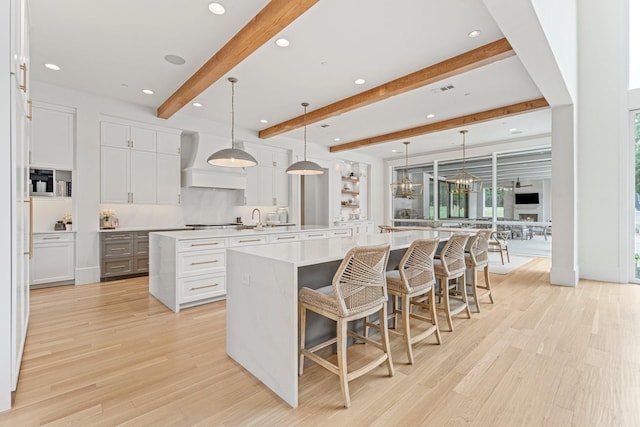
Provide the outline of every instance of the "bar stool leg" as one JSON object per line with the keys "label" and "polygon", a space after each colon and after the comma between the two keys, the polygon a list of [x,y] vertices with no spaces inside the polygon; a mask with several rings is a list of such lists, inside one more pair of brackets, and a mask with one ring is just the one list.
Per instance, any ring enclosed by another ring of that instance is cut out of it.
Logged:
{"label": "bar stool leg", "polygon": [[350,405],[350,399],[348,382],[347,365],[347,324],[348,322],[342,319],[337,319],[337,353],[338,371],[344,403],[344,405],[347,409]]}
{"label": "bar stool leg", "polygon": [[305,347],[306,310],[304,306],[300,305],[299,312],[299,375],[302,376],[304,368],[304,355],[302,351]]}
{"label": "bar stool leg", "polygon": [[437,312],[436,310],[435,287],[434,285],[429,293],[429,301],[431,313],[432,323],[436,328],[436,335],[437,343],[441,345],[441,336],[440,331],[438,325]]}
{"label": "bar stool leg", "polygon": [[410,297],[406,296],[402,296],[402,312],[403,332],[408,359],[410,364],[414,363],[412,348],[410,326]]}
{"label": "bar stool leg", "polygon": [[[387,360],[386,361],[389,373],[389,377],[394,375],[394,370],[391,353],[387,321],[381,323],[381,335],[382,345],[383,349],[387,356]],[[387,319],[387,308],[386,304],[383,304],[381,310],[379,311],[379,315],[381,319]]]}

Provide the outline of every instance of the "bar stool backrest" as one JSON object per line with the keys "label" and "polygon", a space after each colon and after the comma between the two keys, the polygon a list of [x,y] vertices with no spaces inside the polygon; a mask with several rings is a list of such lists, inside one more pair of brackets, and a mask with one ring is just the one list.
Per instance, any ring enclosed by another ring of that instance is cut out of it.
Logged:
{"label": "bar stool backrest", "polygon": [[480,230],[472,237],[470,241],[468,246],[470,255],[474,266],[480,266],[485,264],[489,262],[489,258],[488,254],[489,250],[489,239],[491,234],[491,230]]}
{"label": "bar stool backrest", "polygon": [[387,300],[386,278],[385,274],[390,248],[388,244],[378,246],[366,246],[354,247],[346,254],[333,279],[332,285],[338,301],[340,314],[345,317],[358,312],[374,307]]}
{"label": "bar stool backrest", "polygon": [[442,265],[447,276],[455,275],[464,271],[466,267],[464,256],[464,252],[466,244],[469,238],[469,235],[465,233],[454,233],[444,246],[442,250],[440,258],[442,262]]}
{"label": "bar stool backrest", "polygon": [[419,239],[414,241],[405,253],[399,264],[399,271],[401,279],[406,292],[409,293],[416,289],[429,286],[435,284],[435,278],[433,266],[433,259],[439,243],[439,238],[433,239]]}

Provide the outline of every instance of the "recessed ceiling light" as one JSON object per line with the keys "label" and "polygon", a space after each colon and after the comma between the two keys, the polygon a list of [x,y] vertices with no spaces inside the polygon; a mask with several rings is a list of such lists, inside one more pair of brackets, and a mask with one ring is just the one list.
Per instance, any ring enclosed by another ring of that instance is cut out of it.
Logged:
{"label": "recessed ceiling light", "polygon": [[397,153],[401,152],[401,150],[395,149],[394,150],[393,148],[392,153]]}
{"label": "recessed ceiling light", "polygon": [[426,118],[430,119],[436,117],[434,116],[436,115],[431,113],[427,115]]}
{"label": "recessed ceiling light", "polygon": [[198,108],[203,106],[204,105],[198,102],[195,102],[191,104],[195,107],[199,107]]}
{"label": "recessed ceiling light", "polygon": [[522,131],[515,128],[511,128],[510,130],[509,128],[509,132],[512,134],[518,134],[522,133]]}
{"label": "recessed ceiling light", "polygon": [[468,33],[468,37],[473,38],[474,38],[478,37],[481,33],[481,31],[479,30],[474,30]]}
{"label": "recessed ceiling light", "polygon": [[225,9],[223,5],[219,3],[215,2],[213,2],[209,4],[208,8],[210,12],[216,15],[221,15],[225,13]]}
{"label": "recessed ceiling light", "polygon": [[175,65],[182,65],[186,63],[185,59],[177,55],[169,54],[164,56],[164,59],[168,62]]}
{"label": "recessed ceiling light", "polygon": [[264,119],[261,119],[260,122],[261,123],[265,124],[268,123],[268,120]]}
{"label": "recessed ceiling light", "polygon": [[338,142],[342,139],[339,138],[334,138],[334,142]]}
{"label": "recessed ceiling light", "polygon": [[54,64],[50,63],[45,63],[44,66],[49,69],[51,70],[58,71],[60,70],[60,67]]}
{"label": "recessed ceiling light", "polygon": [[121,83],[120,86],[123,87],[128,87],[128,84],[126,83]]}
{"label": "recessed ceiling light", "polygon": [[152,90],[148,89],[144,89],[141,91],[145,94],[149,95],[153,95],[155,92]]}
{"label": "recessed ceiling light", "polygon": [[361,85],[365,83],[366,82],[365,79],[361,78],[359,78],[354,81],[354,83],[357,85]]}
{"label": "recessed ceiling light", "polygon": [[275,42],[277,46],[282,47],[288,47],[290,44],[289,40],[285,38],[278,38]]}

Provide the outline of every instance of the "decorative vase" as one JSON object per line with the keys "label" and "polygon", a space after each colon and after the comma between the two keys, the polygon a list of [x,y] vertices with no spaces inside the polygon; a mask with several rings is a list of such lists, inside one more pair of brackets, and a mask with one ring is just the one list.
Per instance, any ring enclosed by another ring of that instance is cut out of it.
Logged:
{"label": "decorative vase", "polygon": [[105,229],[110,229],[114,228],[111,223],[110,219],[103,219],[102,228]]}

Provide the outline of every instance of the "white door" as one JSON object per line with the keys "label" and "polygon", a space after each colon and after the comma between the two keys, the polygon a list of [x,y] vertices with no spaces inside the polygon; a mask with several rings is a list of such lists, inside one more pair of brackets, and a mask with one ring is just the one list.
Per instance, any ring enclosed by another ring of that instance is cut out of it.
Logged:
{"label": "white door", "polygon": [[31,164],[40,167],[50,167],[56,169],[73,170],[74,116],[72,113],[48,108],[44,106],[33,105],[33,132],[31,144]]}
{"label": "white door", "polygon": [[103,146],[101,150],[101,203],[128,203],[129,199],[130,184],[129,177],[130,163],[129,148],[116,148]]}
{"label": "white door", "polygon": [[140,204],[156,204],[156,152],[130,150],[130,167],[131,203]]}
{"label": "white door", "polygon": [[180,204],[180,156],[178,155],[164,154],[158,153],[156,161],[157,161],[156,173],[157,181],[157,204]]}
{"label": "white door", "polygon": [[131,127],[130,130],[131,148],[136,150],[143,151],[156,152],[156,131],[143,128]]}
{"label": "white door", "polygon": [[156,141],[157,153],[171,154],[176,155],[180,155],[180,135],[171,133],[157,131],[156,136]]}
{"label": "white door", "polygon": [[129,134],[129,127],[124,125],[102,121],[100,124],[100,142],[102,146],[107,146],[119,148],[129,148],[130,135]]}

